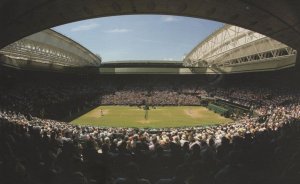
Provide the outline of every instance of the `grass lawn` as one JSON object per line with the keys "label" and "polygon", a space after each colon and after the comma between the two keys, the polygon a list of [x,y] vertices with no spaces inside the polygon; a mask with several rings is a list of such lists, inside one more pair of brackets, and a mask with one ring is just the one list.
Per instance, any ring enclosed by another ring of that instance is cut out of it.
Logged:
{"label": "grass lawn", "polygon": [[[152,128],[175,127],[209,125],[232,122],[232,120],[221,116],[218,114],[211,111],[204,107],[196,106],[167,106],[161,107],[159,106],[154,109],[150,108],[148,111],[148,119],[145,119],[145,110],[137,107],[123,106],[100,106],[83,115],[76,119],[71,122],[72,124],[81,125],[88,125],[108,127],[123,127]],[[102,116],[101,113],[101,108],[102,110]]]}

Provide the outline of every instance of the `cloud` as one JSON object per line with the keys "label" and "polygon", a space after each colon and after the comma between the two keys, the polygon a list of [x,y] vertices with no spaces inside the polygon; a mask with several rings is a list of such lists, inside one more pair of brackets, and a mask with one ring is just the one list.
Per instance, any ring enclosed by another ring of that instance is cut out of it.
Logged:
{"label": "cloud", "polygon": [[76,27],[74,27],[70,30],[73,32],[86,31],[94,29],[98,27],[99,25],[95,23],[89,23],[91,24],[80,25]]}
{"label": "cloud", "polygon": [[167,61],[174,61],[174,59],[172,58],[165,58],[162,60]]}
{"label": "cloud", "polygon": [[181,20],[179,18],[172,16],[162,16],[162,21],[165,22],[175,22]]}
{"label": "cloud", "polygon": [[112,33],[124,33],[132,31],[131,30],[123,28],[114,28],[116,29],[112,29],[105,32]]}

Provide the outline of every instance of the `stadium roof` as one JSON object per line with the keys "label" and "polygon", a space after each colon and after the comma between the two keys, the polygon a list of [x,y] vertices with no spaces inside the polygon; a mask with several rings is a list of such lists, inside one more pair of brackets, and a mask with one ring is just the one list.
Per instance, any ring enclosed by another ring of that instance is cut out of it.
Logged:
{"label": "stadium roof", "polygon": [[[294,66],[296,59],[296,49],[300,50],[300,40],[299,21],[300,15],[298,9],[300,2],[291,0],[283,1],[262,0],[245,1],[241,0],[231,1],[223,1],[215,0],[207,1],[175,0],[171,2],[167,0],[157,0],[151,1],[145,0],[131,1],[133,0],[115,1],[108,0],[100,1],[83,1],[79,0],[67,1],[57,1],[29,0],[25,2],[16,0],[4,1],[0,3],[0,26],[1,24],[0,37],[1,41],[0,46],[2,48],[11,44],[23,37],[48,28],[66,23],[96,17],[131,14],[144,14],[148,13],[157,14],[164,14],[204,18],[229,23],[238,26],[231,26],[225,27],[218,31],[198,45],[184,60],[185,67],[200,68],[204,71],[212,70],[216,73],[230,73],[250,71],[261,71],[274,70]],[[70,63],[66,66],[93,66],[91,65],[81,65],[70,62],[70,56],[64,50],[56,56],[66,59]],[[37,52],[52,53],[52,50],[40,48]],[[219,38],[229,33],[229,39],[220,41]],[[31,65],[32,61],[29,56],[27,65]],[[36,47],[28,46],[24,46],[28,49],[36,49]],[[40,44],[45,44],[48,40],[41,40]],[[92,59],[84,63],[93,63]],[[51,67],[58,64],[50,63]],[[268,45],[273,46],[268,51]],[[240,41],[243,39],[253,41]],[[212,47],[207,51],[208,46]]]}
{"label": "stadium roof", "polygon": [[101,65],[101,58],[97,56],[76,42],[52,30],[46,30],[24,38],[0,50],[0,54],[2,54],[2,59],[6,65],[12,65],[20,68],[29,67],[37,68],[43,66],[51,70],[57,67],[99,67],[99,73],[158,73],[193,74],[204,73],[208,74],[252,72],[276,70],[291,67],[295,65],[297,51],[284,44],[263,35],[240,27],[229,25],[225,25],[210,35],[187,54],[183,61],[157,60],[128,60],[104,62]]}
{"label": "stadium roof", "polygon": [[160,66],[172,67],[177,66],[182,66],[183,62],[184,61],[178,61],[160,60],[122,60],[118,61],[112,61],[102,62],[100,67],[113,66],[129,66],[133,67],[140,66]]}
{"label": "stadium roof", "polygon": [[249,71],[252,67],[252,71],[262,71],[272,69],[281,69],[295,66],[296,61],[297,51],[286,45],[273,39],[261,34],[247,29],[236,26],[225,24],[224,26],[213,33],[201,42],[184,58],[184,66],[200,67],[198,66],[213,68],[221,73],[229,73],[233,70],[240,71]]}
{"label": "stadium roof", "polygon": [[214,0],[198,0],[200,1],[190,0],[132,0],[112,1],[114,0],[91,1],[74,0],[70,1],[56,1],[34,0],[21,1],[21,0],[0,1],[0,40],[1,38],[0,49],[24,37],[43,30],[56,26],[80,20],[85,20],[91,18],[119,15],[140,14],[163,14],[193,17],[219,21],[246,28],[271,37],[296,49],[300,48],[299,13],[300,1],[290,0],[281,1],[267,0],[253,0],[249,1],[241,0],[226,1]]}
{"label": "stadium roof", "polygon": [[101,62],[101,58],[97,56],[84,47],[78,43],[63,35],[55,31],[49,29],[26,37],[7,46],[0,50],[0,54],[2,62],[2,64],[19,68],[34,67],[39,67],[50,66],[73,67],[92,66],[96,67],[100,66]]}

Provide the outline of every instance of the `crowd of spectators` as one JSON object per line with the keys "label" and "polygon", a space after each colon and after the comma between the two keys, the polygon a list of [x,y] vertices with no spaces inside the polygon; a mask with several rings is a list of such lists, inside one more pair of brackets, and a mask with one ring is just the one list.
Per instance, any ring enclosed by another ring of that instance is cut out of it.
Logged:
{"label": "crowd of spectators", "polygon": [[[185,184],[203,183],[207,184],[272,183],[298,183],[300,179],[299,175],[300,167],[300,129],[299,122],[300,112],[299,89],[277,89],[242,87],[214,87],[174,85],[149,86],[143,85],[129,85],[124,87],[100,84],[96,82],[91,83],[61,84],[50,85],[26,83],[1,90],[0,133],[0,183],[8,184],[21,183],[45,184],[49,183],[76,183],[80,184],[101,183],[130,183]],[[239,104],[251,107],[259,116],[244,114],[237,117],[233,123],[206,127],[193,127],[150,129],[122,128],[112,128],[85,126],[75,126],[63,121],[51,120],[51,114],[56,114],[60,106],[68,109],[70,103],[75,110],[81,105],[97,105],[104,104],[127,105],[137,105],[145,102],[156,105],[192,105],[199,104],[199,96],[218,97]],[[47,109],[48,119],[35,111]],[[47,106],[54,107],[48,110]]]}
{"label": "crowd of spectators", "polygon": [[112,81],[111,82],[96,80],[91,81],[85,80],[76,81],[76,86],[74,83],[67,81],[50,80],[46,82],[42,80],[28,81],[17,82],[12,85],[0,85],[0,108],[32,115],[43,118],[49,118],[58,120],[62,120],[69,116],[80,112],[87,108],[102,105],[142,105],[146,103],[153,106],[174,105],[199,105],[200,103],[198,96],[207,94],[206,90],[197,85],[193,86],[180,85],[180,81],[171,85],[157,81],[149,85],[140,81],[133,84],[127,83],[130,85],[117,84],[118,80]]}
{"label": "crowd of spectators", "polygon": [[47,82],[38,80],[33,82],[33,81],[20,82],[13,84],[9,84],[13,86],[0,85],[0,108],[14,111],[41,117],[50,117],[55,119],[59,119],[67,115],[70,110],[77,110],[77,108],[82,106],[88,101],[95,98],[96,94],[98,94],[99,90],[91,85],[83,83],[80,83],[80,85],[75,85],[71,83],[52,81]]}
{"label": "crowd of spectators", "polygon": [[132,90],[125,90],[117,91],[112,94],[104,94],[101,98],[101,104],[104,105],[141,105],[145,103],[152,105],[158,106],[171,105],[198,105],[200,104],[200,100],[196,95],[184,93],[180,93],[172,90],[166,90],[168,89],[163,90],[151,91],[144,90],[140,91],[138,90],[134,90],[130,89]]}

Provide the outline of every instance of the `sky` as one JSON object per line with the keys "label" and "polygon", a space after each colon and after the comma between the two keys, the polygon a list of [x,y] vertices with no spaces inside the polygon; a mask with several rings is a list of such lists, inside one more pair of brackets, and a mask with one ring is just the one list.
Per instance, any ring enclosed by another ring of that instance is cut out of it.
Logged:
{"label": "sky", "polygon": [[140,60],[169,60],[173,61],[182,60],[184,56],[190,52],[194,47],[212,33],[223,25],[223,23],[207,20],[195,18],[164,15],[124,15],[122,16],[116,16],[92,19],[70,23],[52,28],[56,31],[74,40],[94,53],[100,55],[103,61]]}

